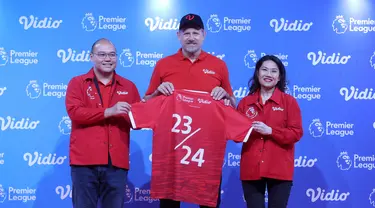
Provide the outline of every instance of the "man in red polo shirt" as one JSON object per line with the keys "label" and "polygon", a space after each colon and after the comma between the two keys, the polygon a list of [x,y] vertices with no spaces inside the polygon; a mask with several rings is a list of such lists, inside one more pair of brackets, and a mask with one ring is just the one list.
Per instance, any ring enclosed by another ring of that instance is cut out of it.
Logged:
{"label": "man in red polo shirt", "polygon": [[[181,18],[179,29],[177,36],[181,43],[181,47],[176,54],[166,57],[158,61],[153,72],[148,89],[144,98],[146,101],[151,98],[162,94],[167,96],[173,94],[174,89],[184,89],[202,91],[210,93],[213,99],[218,100],[224,99],[231,102],[229,103],[235,108],[236,102],[230,83],[228,70],[225,62],[214,56],[202,50],[202,44],[206,35],[201,17],[195,14],[188,14]],[[180,202],[167,199],[160,199],[160,207],[171,208],[180,207]],[[219,194],[217,206],[220,206],[220,189]],[[198,189],[196,194],[199,194]],[[214,140],[217,138],[210,138]]]}
{"label": "man in red polo shirt", "polygon": [[115,72],[117,61],[117,56],[115,47],[108,39],[100,39],[93,44],[90,56],[91,60],[94,64],[93,68],[87,73],[72,78],[68,85],[66,96],[66,108],[69,116],[72,121],[72,129],[70,139],[70,155],[71,175],[73,188],[72,195],[72,200],[74,208],[97,208],[98,198],[102,199],[102,207],[109,208],[121,208],[124,204],[124,200],[127,174],[129,167],[129,142],[130,126],[128,114],[132,103],[139,102],[140,98],[137,88],[132,82],[122,77]]}

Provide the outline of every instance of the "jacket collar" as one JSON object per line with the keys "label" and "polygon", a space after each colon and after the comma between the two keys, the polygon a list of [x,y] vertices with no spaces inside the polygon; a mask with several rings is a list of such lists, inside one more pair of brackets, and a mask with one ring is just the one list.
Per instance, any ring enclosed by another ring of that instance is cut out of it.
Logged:
{"label": "jacket collar", "polygon": [[[255,93],[249,96],[248,101],[248,105],[254,104],[258,102],[261,102],[260,90],[258,89]],[[279,105],[281,100],[282,92],[276,87],[272,95],[269,99],[270,100],[271,100]]]}
{"label": "jacket collar", "polygon": [[[88,73],[84,74],[83,77],[84,80],[89,80],[93,81],[93,79],[95,76],[94,70],[95,69],[91,68]],[[114,71],[114,78],[117,84],[122,85],[121,82],[120,77],[121,76],[117,75],[116,71]]]}

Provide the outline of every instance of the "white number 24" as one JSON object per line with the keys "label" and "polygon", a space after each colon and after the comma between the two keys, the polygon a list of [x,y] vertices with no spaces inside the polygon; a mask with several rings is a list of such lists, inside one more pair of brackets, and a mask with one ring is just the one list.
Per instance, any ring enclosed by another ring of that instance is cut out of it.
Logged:
{"label": "white number 24", "polygon": [[[175,133],[189,134],[191,131],[192,118],[189,116],[183,116],[181,120],[181,116],[178,114],[173,114],[172,117],[177,119],[171,131]],[[204,149],[200,148],[192,157],[190,160],[193,162],[197,162],[199,167],[202,167],[202,164],[206,161],[203,159],[204,153]],[[187,165],[191,163],[188,160],[192,152],[190,147],[186,145],[183,145],[182,148],[183,149],[187,150],[187,152],[185,156],[181,159],[180,163],[183,164]],[[181,123],[182,120],[184,120],[183,126],[185,127],[184,129],[178,128]]]}
{"label": "white number 24", "polygon": [[[196,162],[197,162],[199,167],[202,167],[202,164],[206,161],[203,158],[204,153],[204,149],[201,148],[192,156],[191,161]],[[187,150],[187,154],[181,159],[180,163],[183,164],[188,165],[190,162],[187,160],[191,154],[191,148],[188,146],[184,145],[182,148]]]}

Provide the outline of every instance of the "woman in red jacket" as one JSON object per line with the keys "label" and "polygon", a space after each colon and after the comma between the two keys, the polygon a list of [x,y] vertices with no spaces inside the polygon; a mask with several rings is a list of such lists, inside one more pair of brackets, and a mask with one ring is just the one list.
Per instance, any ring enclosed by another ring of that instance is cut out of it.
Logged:
{"label": "woman in red jacket", "polygon": [[258,60],[254,74],[249,83],[250,87],[250,91],[248,95],[239,102],[238,110],[253,120],[253,132],[250,137],[248,142],[243,144],[241,155],[240,176],[242,183],[245,198],[248,208],[263,208],[265,203],[264,199],[266,186],[268,193],[268,201],[269,207],[278,208],[286,208],[292,186],[294,169],[294,146],[301,138],[303,134],[301,112],[298,104],[295,98],[286,93],[286,73],[284,65],[277,57],[271,55],[267,55]]}

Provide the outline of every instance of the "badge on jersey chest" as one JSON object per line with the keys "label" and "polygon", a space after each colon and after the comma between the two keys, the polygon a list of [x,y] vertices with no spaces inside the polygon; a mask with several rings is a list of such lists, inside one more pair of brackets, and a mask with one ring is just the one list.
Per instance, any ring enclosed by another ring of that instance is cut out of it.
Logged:
{"label": "badge on jersey chest", "polygon": [[89,99],[94,100],[95,99],[95,95],[94,97],[95,92],[93,90],[91,86],[88,86],[87,91],[86,89],[87,97],[88,95]]}
{"label": "badge on jersey chest", "polygon": [[250,118],[251,119],[255,118],[258,114],[258,113],[254,107],[252,105],[251,108],[250,106],[246,112],[246,116]]}

